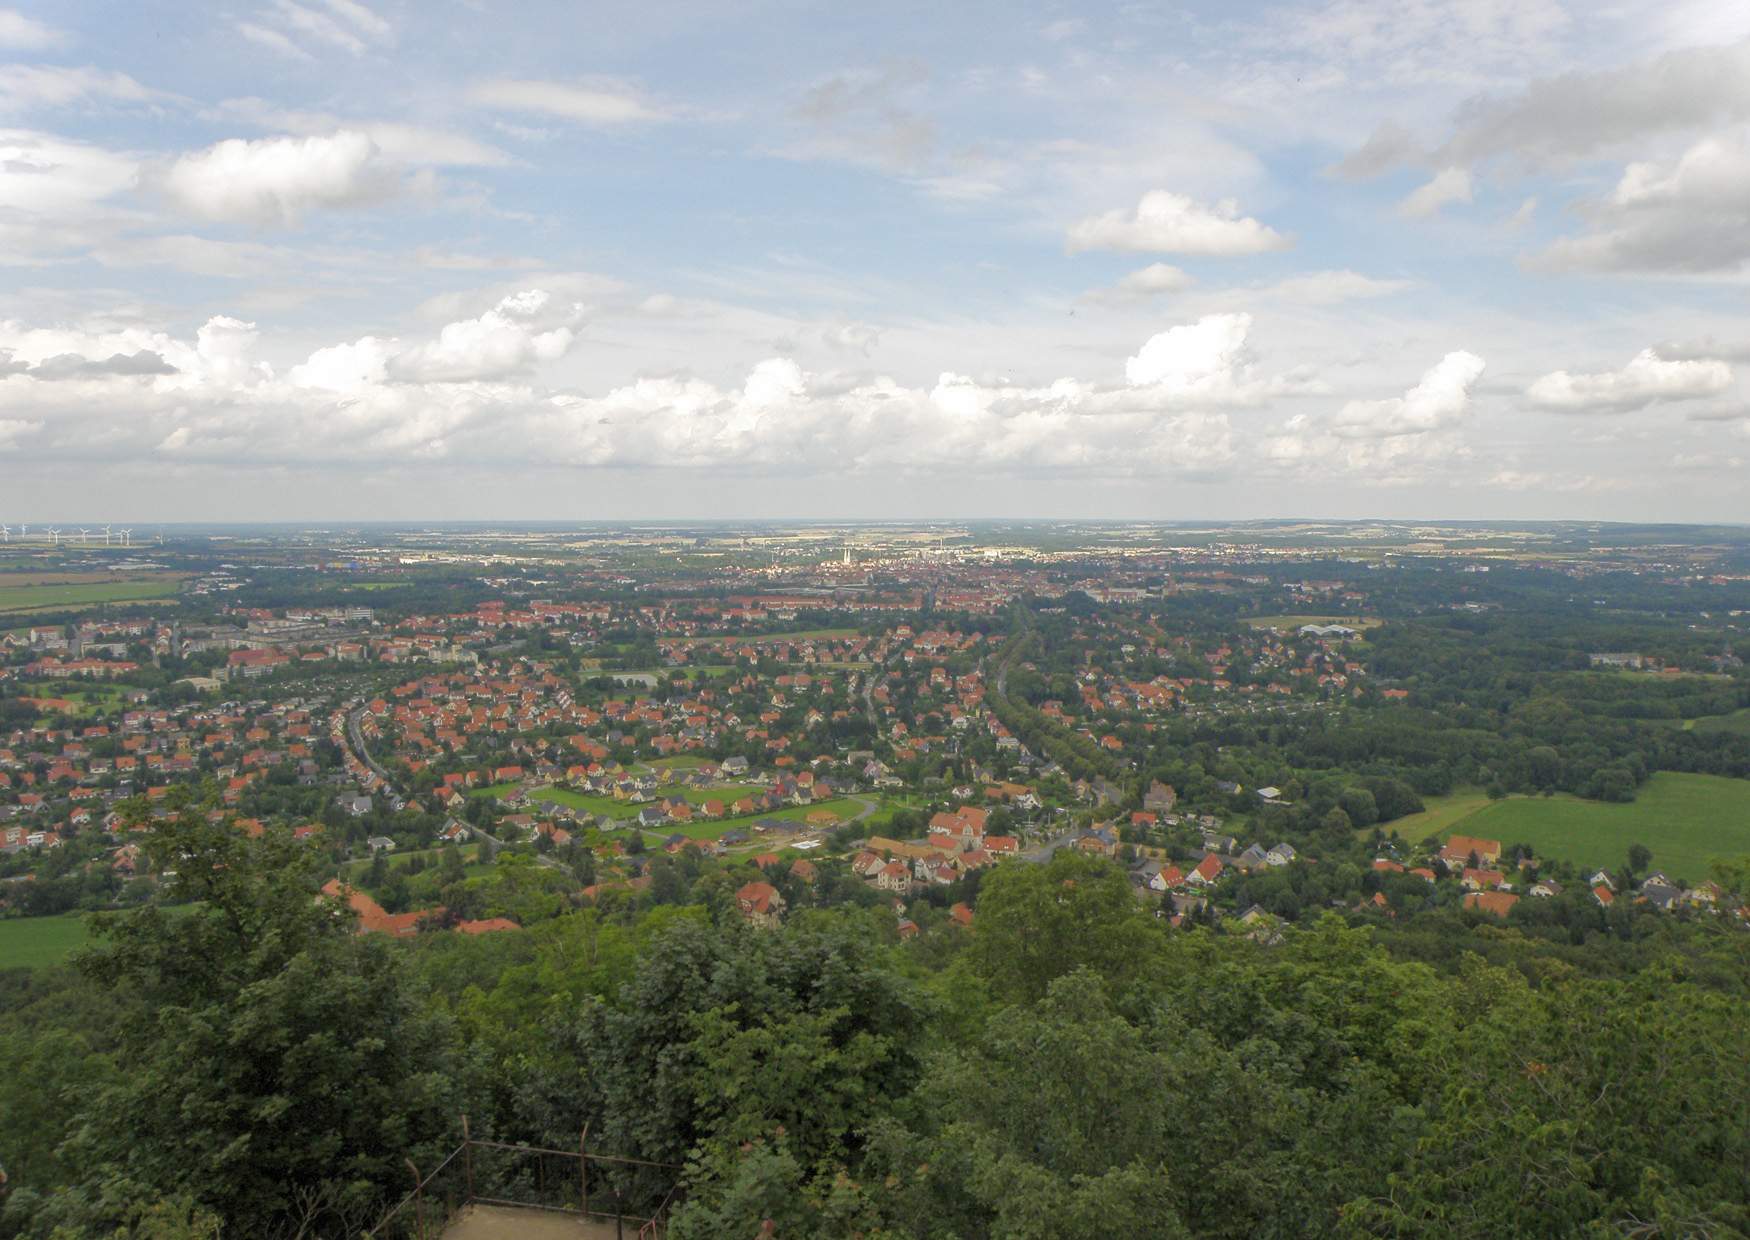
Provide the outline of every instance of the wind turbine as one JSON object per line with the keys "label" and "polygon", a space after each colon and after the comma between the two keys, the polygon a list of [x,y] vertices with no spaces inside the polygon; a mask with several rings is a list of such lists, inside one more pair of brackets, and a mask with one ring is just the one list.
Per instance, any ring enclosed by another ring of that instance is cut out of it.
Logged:
{"label": "wind turbine", "polygon": [[110,545],[112,534],[112,526],[106,525],[103,529],[104,542],[106,546]]}
{"label": "wind turbine", "polygon": [[11,529],[8,525],[0,524],[0,540],[6,543],[10,542]]}
{"label": "wind turbine", "polygon": [[48,527],[47,532],[50,538],[52,544],[58,546],[60,530],[55,527]]}
{"label": "wind turbine", "polygon": [[79,540],[81,544],[87,544],[89,540],[89,530],[81,526],[78,531]]}
{"label": "wind turbine", "polygon": [[131,547],[131,528],[125,528],[120,531],[124,547]]}

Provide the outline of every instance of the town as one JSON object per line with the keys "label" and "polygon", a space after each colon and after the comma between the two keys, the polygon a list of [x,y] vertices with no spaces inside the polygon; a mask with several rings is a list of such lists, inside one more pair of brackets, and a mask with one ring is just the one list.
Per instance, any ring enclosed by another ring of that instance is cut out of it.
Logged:
{"label": "town", "polygon": [[[14,610],[0,641],[0,976],[20,997],[19,1031],[57,1020],[43,1005],[125,974],[149,1013],[160,994],[232,1009],[249,974],[278,1022],[331,1046],[337,1021],[365,1048],[393,1029],[382,1107],[432,1135],[417,1147],[364,1139],[357,1149],[408,1148],[421,1178],[311,1205],[335,1234],[415,1235],[425,1193],[580,1207],[551,1184],[613,1185],[623,1219],[732,1215],[734,1177],[782,1153],[758,1209],[815,1232],[842,1167],[886,1156],[856,1127],[816,1131],[819,1101],[843,1086],[869,1101],[843,1104],[920,1166],[948,1159],[966,1107],[1020,1105],[1038,1074],[1066,1090],[1086,1058],[1037,1059],[1027,1040],[1104,1036],[1137,1073],[1223,1072],[1231,1105],[1249,1108],[1254,1046],[1282,1056],[1315,1020],[1332,1046],[1370,1039],[1347,1020],[1497,1039],[1529,1003],[1609,1002],[1613,1020],[1655,1011],[1662,1053],[1713,1054],[1679,1035],[1696,1019],[1736,1027],[1750,913],[1750,546],[1682,536],[1651,544],[1575,529],[956,526],[347,530],[274,534],[177,530],[128,546],[22,540],[0,547],[0,599]],[[41,1107],[41,1081],[182,1081],[186,1064],[143,1026],[50,1067],[46,1042],[0,1102]],[[935,1210],[999,1208],[983,1188],[925,1169],[905,1192],[834,1189],[857,1217],[899,1219],[914,1191]],[[576,1117],[611,1153],[599,1172],[517,1171],[515,1141],[569,1149]],[[1399,1076],[1438,1115],[1462,1113],[1442,1050]],[[1578,1051],[1551,1032],[1522,1068],[1485,1063],[1537,1094],[1546,1065]],[[313,951],[325,960],[320,1011],[276,987]],[[58,1147],[33,1140],[5,1149],[13,1181],[50,1175]],[[1374,1014],[1354,1017],[1305,998],[1306,977],[1335,978]],[[1322,1108],[1348,1106],[1319,1049],[1304,1049]],[[1215,1226],[1232,1201],[1189,1192],[1172,1207]],[[687,1060],[685,1099],[653,1096],[674,1055]],[[1171,1052],[1132,1043],[1141,1028],[1178,1029]],[[419,1085],[421,1058],[452,1065],[443,1085]],[[817,1172],[785,1161],[801,1141],[827,1160]],[[464,1165],[497,1187],[442,1187]],[[1408,1166],[1412,1138],[1392,1136],[1387,1157]],[[54,1212],[16,1191],[4,1209]]]}
{"label": "town", "polygon": [[[570,553],[462,536],[444,551],[333,549],[275,545],[252,567],[222,544],[153,550],[181,591],[170,608],[132,602],[7,631],[0,680],[8,721],[0,751],[0,907],[16,917],[138,903],[157,887],[137,839],[193,800],[243,833],[283,832],[319,853],[348,892],[406,918],[418,900],[429,924],[521,926],[530,914],[602,899],[648,899],[653,878],[703,865],[748,875],[738,898],[750,919],[769,924],[791,905],[857,896],[893,906],[896,935],[973,920],[979,871],[1072,850],[1122,865],[1150,910],[1171,923],[1257,927],[1332,906],[1358,917],[1400,917],[1450,907],[1508,920],[1520,898],[1592,905],[1601,926],[1615,907],[1744,917],[1708,870],[1649,841],[1661,869],[1625,865],[1626,851],[1444,834],[1427,805],[1500,780],[1405,766],[1387,774],[1291,759],[1276,746],[1243,741],[1286,726],[1307,734],[1414,713],[1444,691],[1398,659],[1382,638],[1434,616],[1504,610],[1515,572],[1584,583],[1609,579],[1719,596],[1717,639],[1673,630],[1673,656],[1582,650],[1566,660],[1598,674],[1647,671],[1652,692],[1707,692],[1735,719],[1747,686],[1732,646],[1747,580],[1718,564],[1561,550],[1530,566],[1422,549],[1336,563],[1315,544],[1051,551],[881,533],[864,557],[850,539],[810,562],[811,530],[690,539],[677,564],[643,568],[644,540]],[[1563,789],[1562,774],[1528,772],[1480,808],[1513,809],[1505,795]],[[89,552],[20,545],[14,574]],[[510,896],[492,870],[519,857],[539,866]],[[334,601],[260,607],[248,599],[263,590]],[[1593,771],[1567,791],[1597,796]],[[688,557],[721,563],[721,584]]]}

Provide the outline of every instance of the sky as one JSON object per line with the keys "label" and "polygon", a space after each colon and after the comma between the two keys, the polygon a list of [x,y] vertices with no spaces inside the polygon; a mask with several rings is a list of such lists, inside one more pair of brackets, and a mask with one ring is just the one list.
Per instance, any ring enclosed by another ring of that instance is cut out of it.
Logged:
{"label": "sky", "polygon": [[61,0],[0,8],[0,522],[1029,517],[1750,520],[1750,5],[1704,0],[1317,0],[1311,3],[885,3],[479,0]]}

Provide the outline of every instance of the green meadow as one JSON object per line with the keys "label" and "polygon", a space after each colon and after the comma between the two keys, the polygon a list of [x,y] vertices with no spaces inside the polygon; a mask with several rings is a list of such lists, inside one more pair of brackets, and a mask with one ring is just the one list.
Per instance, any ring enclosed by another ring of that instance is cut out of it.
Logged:
{"label": "green meadow", "polygon": [[78,609],[106,604],[162,599],[175,596],[181,583],[175,578],[156,578],[129,581],[73,582],[45,582],[33,584],[0,584],[0,613],[23,613],[67,609]]}
{"label": "green meadow", "polygon": [[54,916],[0,920],[0,970],[11,968],[37,968],[62,962],[74,951],[89,942],[89,932],[82,914],[72,913]]}
{"label": "green meadow", "polygon": [[[1585,865],[1621,866],[1631,844],[1640,843],[1652,850],[1655,867],[1692,882],[1706,878],[1712,858],[1750,853],[1750,781],[1707,775],[1659,772],[1640,788],[1635,802],[1621,804],[1590,801],[1564,795],[1549,797],[1511,797],[1456,816],[1437,831],[1442,837],[1458,830],[1467,835],[1501,840],[1504,845],[1529,842],[1540,854]],[[1429,831],[1404,830],[1398,825],[1406,840],[1423,838]]]}

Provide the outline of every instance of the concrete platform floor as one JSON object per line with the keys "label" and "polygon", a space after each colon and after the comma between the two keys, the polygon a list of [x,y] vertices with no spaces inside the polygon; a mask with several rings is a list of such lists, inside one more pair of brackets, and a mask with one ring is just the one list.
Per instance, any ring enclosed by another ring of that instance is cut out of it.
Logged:
{"label": "concrete platform floor", "polygon": [[620,1235],[626,1240],[636,1240],[637,1226],[628,1222],[618,1233],[613,1221],[584,1220],[579,1217],[543,1210],[476,1204],[467,1205],[442,1234],[442,1240],[615,1240]]}

